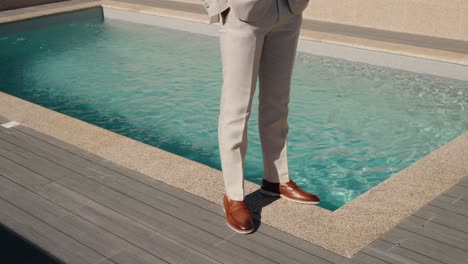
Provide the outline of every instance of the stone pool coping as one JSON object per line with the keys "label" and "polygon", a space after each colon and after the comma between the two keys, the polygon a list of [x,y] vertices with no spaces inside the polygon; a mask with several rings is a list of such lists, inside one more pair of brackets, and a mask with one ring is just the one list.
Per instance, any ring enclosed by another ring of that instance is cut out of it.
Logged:
{"label": "stone pool coping", "polygon": [[[319,207],[296,204],[280,199],[262,208],[261,219],[263,223],[308,241],[344,256],[350,257],[422,206],[452,186],[459,180],[468,174],[468,132],[465,132],[445,145],[424,157],[412,165],[404,169],[342,207],[332,212]],[[7,94],[0,91],[0,115],[78,147],[109,160],[204,198],[222,207],[222,198],[224,187],[222,175],[220,171],[118,134]],[[93,1],[73,0],[46,5],[51,7],[49,14],[46,7],[27,8],[33,13],[22,14],[18,19],[12,20],[11,16],[3,16],[0,12],[0,22],[13,21],[27,18],[103,5],[115,5],[112,1]],[[251,204],[257,202],[250,199],[260,187],[256,184],[245,180],[246,199]],[[121,10],[124,5],[117,5]],[[258,208],[259,204],[252,204]]]}

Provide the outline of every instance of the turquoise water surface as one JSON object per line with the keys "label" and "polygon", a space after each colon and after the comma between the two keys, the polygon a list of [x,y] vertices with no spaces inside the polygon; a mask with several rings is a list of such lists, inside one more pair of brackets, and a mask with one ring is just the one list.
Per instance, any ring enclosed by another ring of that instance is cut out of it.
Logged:
{"label": "turquoise water surface", "polygon": [[[18,97],[210,166],[220,170],[220,164],[217,137],[217,123],[222,77],[218,38],[110,19],[93,19],[84,21],[46,27],[25,32],[0,35],[0,90]],[[321,207],[335,210],[462,133],[468,129],[468,82],[447,79],[306,54],[298,52],[294,72],[290,107],[289,156],[290,177],[306,190],[318,194],[322,200]],[[254,100],[248,133],[249,143],[245,172],[247,180],[260,184],[263,172],[257,126],[257,100]]]}

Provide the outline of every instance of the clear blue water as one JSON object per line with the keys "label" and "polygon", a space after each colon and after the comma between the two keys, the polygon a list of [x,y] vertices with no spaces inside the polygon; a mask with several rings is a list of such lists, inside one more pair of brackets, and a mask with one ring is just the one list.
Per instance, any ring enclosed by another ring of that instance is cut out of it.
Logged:
{"label": "clear blue water", "polygon": [[[222,73],[218,39],[214,37],[108,19],[96,19],[53,26],[0,36],[0,90],[40,105],[210,166],[220,170],[220,164],[217,137],[217,124]],[[290,176],[304,189],[318,194],[322,199],[321,207],[335,210],[432,151],[448,142],[468,129],[468,83],[464,82],[306,54],[298,52],[294,72],[290,109],[289,158]],[[245,170],[247,180],[260,184],[263,172],[257,126],[257,100],[254,100],[253,111],[249,124],[249,144]]]}

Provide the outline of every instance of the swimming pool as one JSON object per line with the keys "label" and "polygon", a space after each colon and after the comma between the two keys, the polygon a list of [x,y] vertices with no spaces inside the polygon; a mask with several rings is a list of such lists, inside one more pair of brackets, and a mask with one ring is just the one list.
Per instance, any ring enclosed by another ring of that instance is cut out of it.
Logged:
{"label": "swimming pool", "polygon": [[[185,32],[109,19],[96,18],[83,21],[38,28],[33,31],[17,33],[4,33],[0,38],[0,90],[24,99],[216,168],[220,169],[217,141],[217,120],[221,82],[221,68],[217,38]],[[289,157],[291,177],[304,189],[317,193],[323,202],[319,205],[333,211],[452,139],[468,129],[467,111],[468,103],[468,83],[460,81],[340,60],[298,53],[294,72],[290,112]],[[256,124],[257,104],[255,99],[249,126],[249,145],[246,164],[246,179],[259,184],[262,178],[261,153]]]}

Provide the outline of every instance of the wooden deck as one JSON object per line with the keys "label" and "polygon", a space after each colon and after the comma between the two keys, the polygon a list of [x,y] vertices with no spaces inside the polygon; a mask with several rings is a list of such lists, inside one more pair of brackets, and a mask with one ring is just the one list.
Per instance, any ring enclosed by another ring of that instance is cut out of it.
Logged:
{"label": "wooden deck", "polygon": [[[468,177],[419,210],[350,259],[344,257],[256,221],[257,230],[253,234],[243,235],[235,233],[226,226],[222,208],[218,205],[149,177],[116,164],[24,126],[20,125],[10,128],[0,127],[0,224],[41,249],[53,258],[68,263],[289,263],[427,263],[468,263]],[[8,121],[0,116],[0,125]]]}

